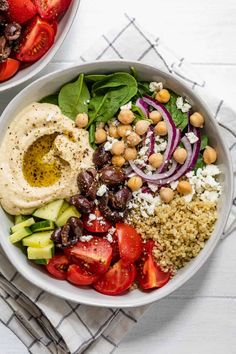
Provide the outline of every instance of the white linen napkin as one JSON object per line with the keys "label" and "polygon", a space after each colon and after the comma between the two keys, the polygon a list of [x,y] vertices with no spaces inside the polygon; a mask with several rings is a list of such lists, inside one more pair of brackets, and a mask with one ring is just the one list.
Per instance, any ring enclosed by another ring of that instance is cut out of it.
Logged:
{"label": "white linen napkin", "polygon": [[[68,353],[77,354],[82,353],[101,354],[108,354],[115,350],[120,340],[137,321],[144,312],[148,306],[131,309],[108,309],[91,307],[86,305],[76,304],[60,299],[41,290],[30,283],[20,275],[7,259],[2,250],[0,250],[1,255],[0,268],[0,321],[12,330],[26,346],[30,353]],[[186,61],[185,58],[176,56],[164,45],[160,39],[147,33],[136,23],[135,19],[126,15],[121,20],[118,27],[97,40],[92,48],[81,56],[81,62],[94,60],[117,59],[121,58],[140,61],[151,64],[183,80],[205,99],[222,128],[222,133],[225,137],[232,155],[236,153],[236,125],[235,114],[222,99],[213,97],[207,92],[207,84]],[[236,202],[235,197],[228,223],[228,230],[233,231],[235,226]],[[236,172],[236,158],[232,163]],[[229,234],[225,231],[224,236]]]}

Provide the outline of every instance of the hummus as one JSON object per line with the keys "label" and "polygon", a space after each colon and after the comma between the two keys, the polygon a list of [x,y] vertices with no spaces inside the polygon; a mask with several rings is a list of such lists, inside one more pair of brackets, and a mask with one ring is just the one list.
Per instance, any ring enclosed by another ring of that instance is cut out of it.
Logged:
{"label": "hummus", "polygon": [[88,133],[86,130],[76,128],[74,122],[62,114],[59,107],[55,105],[44,103],[33,103],[20,112],[10,124],[0,147],[0,201],[3,208],[9,213],[13,215],[24,214],[30,214],[37,208],[53,200],[67,198],[78,193],[77,176],[81,169],[92,167],[92,155],[93,151],[89,144]]}

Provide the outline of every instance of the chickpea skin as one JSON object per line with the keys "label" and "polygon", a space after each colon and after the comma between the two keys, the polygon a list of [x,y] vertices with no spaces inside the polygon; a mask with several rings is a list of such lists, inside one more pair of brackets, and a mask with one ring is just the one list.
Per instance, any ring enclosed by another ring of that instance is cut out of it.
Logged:
{"label": "chickpea skin", "polygon": [[118,119],[121,123],[126,125],[132,123],[135,118],[134,114],[131,110],[127,109],[122,109],[124,110],[121,110],[118,116]]}
{"label": "chickpea skin", "polygon": [[107,135],[106,131],[102,128],[100,128],[96,130],[95,133],[95,143],[100,144],[106,141],[107,139]]}
{"label": "chickpea skin", "polygon": [[141,141],[142,140],[139,135],[134,132],[131,132],[127,137],[127,144],[132,147],[137,146]]}
{"label": "chickpea skin", "polygon": [[160,112],[156,110],[153,110],[153,111],[149,113],[149,118],[152,120],[153,124],[157,124],[158,123],[162,120],[162,116]]}
{"label": "chickpea skin", "polygon": [[160,197],[163,202],[168,203],[173,200],[174,196],[174,191],[170,188],[162,187],[160,190]]}
{"label": "chickpea skin", "polygon": [[149,160],[150,165],[155,168],[159,168],[162,165],[163,161],[163,157],[161,153],[152,153],[154,154],[150,155]]}
{"label": "chickpea skin", "polygon": [[131,148],[133,147],[128,147],[125,149],[124,156],[124,157],[126,161],[135,160],[137,157],[137,151],[135,147]]}
{"label": "chickpea skin", "polygon": [[192,125],[193,126],[199,128],[203,128],[205,120],[203,116],[198,112],[193,113],[190,117],[190,122]]}
{"label": "chickpea skin", "polygon": [[87,126],[88,122],[88,115],[85,113],[79,113],[76,117],[76,118],[75,122],[77,127],[80,128],[85,128]]}
{"label": "chickpea skin", "polygon": [[150,124],[148,121],[144,120],[141,120],[137,122],[135,126],[135,131],[138,135],[142,135],[146,133]]}
{"label": "chickpea skin", "polygon": [[167,135],[167,131],[168,133],[166,123],[164,121],[160,121],[159,124],[158,122],[154,129],[155,134],[161,136],[163,136]]}
{"label": "chickpea skin", "polygon": [[114,142],[112,146],[111,151],[113,155],[122,155],[124,153],[125,147],[124,141],[121,140],[121,141]]}
{"label": "chickpea skin", "polygon": [[186,195],[192,192],[192,188],[190,183],[187,181],[181,181],[178,183],[177,190],[180,194]]}
{"label": "chickpea skin", "polygon": [[119,167],[122,167],[125,163],[126,162],[124,157],[122,156],[115,156],[115,154],[112,158],[112,164]]}
{"label": "chickpea skin", "polygon": [[177,148],[174,153],[173,156],[176,162],[178,162],[180,164],[184,164],[185,161],[187,157],[187,151],[183,148]]}
{"label": "chickpea skin", "polygon": [[168,90],[167,89],[164,89],[160,90],[160,91],[156,93],[155,98],[157,100],[161,103],[167,103],[170,99],[170,94]]}
{"label": "chickpea skin", "polygon": [[130,125],[125,125],[121,124],[117,126],[117,132],[119,136],[120,137],[125,138],[129,132],[132,132],[132,126]]}
{"label": "chickpea skin", "polygon": [[108,132],[110,137],[116,138],[120,138],[119,137],[116,126],[111,125],[109,128]]}
{"label": "chickpea skin", "polygon": [[203,159],[206,164],[210,164],[214,163],[217,159],[217,153],[215,149],[209,146],[206,146],[206,147],[203,153]]}
{"label": "chickpea skin", "polygon": [[134,176],[129,179],[127,184],[128,186],[133,192],[139,190],[142,186],[143,183],[141,177],[137,176]]}

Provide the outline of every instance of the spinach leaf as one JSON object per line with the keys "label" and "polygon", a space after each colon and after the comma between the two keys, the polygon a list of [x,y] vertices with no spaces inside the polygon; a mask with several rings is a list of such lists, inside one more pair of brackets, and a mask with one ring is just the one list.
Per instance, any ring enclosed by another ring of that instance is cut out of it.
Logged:
{"label": "spinach leaf", "polygon": [[85,79],[86,81],[95,82],[105,79],[107,76],[108,75],[98,74],[87,74],[89,75],[85,75]]}
{"label": "spinach leaf", "polygon": [[58,99],[59,106],[63,114],[64,114],[74,121],[78,113],[88,113],[88,101],[90,98],[90,94],[87,87],[86,83],[84,81],[84,74],[80,74],[78,79],[74,82],[64,85],[60,91]]}
{"label": "spinach leaf", "polygon": [[95,82],[92,87],[91,94],[92,92],[92,97],[89,104],[89,118],[90,116],[89,126],[94,122],[103,122],[105,123],[115,115],[121,106],[127,103],[136,95],[137,91],[137,83],[135,79],[129,74],[124,72],[114,73],[115,74],[108,75],[102,80]]}
{"label": "spinach leaf", "polygon": [[205,149],[208,144],[208,136],[204,134],[204,135],[201,136],[201,144],[200,149],[201,151]]}
{"label": "spinach leaf", "polygon": [[179,96],[173,92],[170,92],[171,94],[170,100],[169,101],[165,106],[171,115],[176,126],[178,128],[182,130],[186,129],[185,128],[188,124],[188,113],[184,113],[179,109],[178,109],[176,105],[176,101]]}
{"label": "spinach leaf", "polygon": [[135,67],[131,66],[133,67],[130,67],[130,71],[132,76],[137,80],[138,76],[138,73]]}
{"label": "spinach leaf", "polygon": [[58,105],[58,92],[54,94],[52,94],[48,96],[43,97],[39,102],[42,103],[48,103]]}
{"label": "spinach leaf", "polygon": [[196,172],[198,168],[203,168],[205,165],[205,163],[204,163],[202,154],[199,154],[198,159],[195,166],[194,171]]}
{"label": "spinach leaf", "polygon": [[151,124],[152,122],[152,120],[147,117],[140,108],[133,104],[132,103],[132,107],[131,109],[135,116],[135,118],[134,123],[135,123],[139,120],[145,120],[150,122]]}

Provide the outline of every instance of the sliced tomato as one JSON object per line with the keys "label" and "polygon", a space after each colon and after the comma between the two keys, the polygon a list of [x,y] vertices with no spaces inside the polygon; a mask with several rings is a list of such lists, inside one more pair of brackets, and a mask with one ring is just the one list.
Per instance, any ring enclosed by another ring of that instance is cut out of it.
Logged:
{"label": "sliced tomato", "polygon": [[121,259],[110,268],[109,271],[99,278],[93,285],[95,289],[99,292],[103,294],[110,295],[118,295],[124,292],[131,286],[135,279],[137,273],[135,265],[132,263],[128,263]]}
{"label": "sliced tomato", "polygon": [[43,19],[51,20],[56,18],[62,15],[68,8],[72,0],[35,0],[35,4],[38,10],[38,12]]}
{"label": "sliced tomato", "polygon": [[30,0],[8,0],[9,7],[8,14],[11,21],[14,21],[20,24],[22,24],[33,18],[36,14],[37,13],[37,9],[33,2]]}
{"label": "sliced tomato", "polygon": [[143,253],[152,254],[153,249],[155,245],[155,242],[152,240],[150,239],[145,242],[143,242]]}
{"label": "sliced tomato", "polygon": [[82,242],[78,241],[76,245],[66,250],[65,251],[67,255],[73,257],[72,260],[78,259],[78,263],[80,263],[93,273],[100,274],[105,273],[108,269],[110,265],[112,257],[112,247],[108,241],[98,237],[93,237],[90,241]]}
{"label": "sliced tomato", "polygon": [[19,60],[25,62],[34,62],[40,59],[49,49],[54,43],[55,33],[53,27],[47,22],[43,20],[36,16],[30,24],[26,28],[22,35],[22,39],[19,44],[19,48],[16,57]]}
{"label": "sliced tomato", "polygon": [[6,62],[0,64],[0,82],[2,82],[10,78],[15,75],[17,71],[18,71],[20,66],[20,62],[19,61],[14,59],[8,58],[6,61]]}
{"label": "sliced tomato", "polygon": [[67,273],[67,280],[72,283],[76,285],[90,285],[95,282],[98,278],[98,275],[93,274],[89,272],[85,269],[80,266],[81,265],[75,264],[73,264],[69,266]]}
{"label": "sliced tomato", "polygon": [[[93,213],[89,214],[84,214],[83,217],[83,225],[86,230],[93,233],[103,233],[108,231],[112,226],[110,222],[104,218],[100,211],[96,208]],[[96,219],[92,220],[91,217],[91,215],[95,215],[96,217]]]}
{"label": "sliced tomato", "polygon": [[120,255],[121,258],[132,263],[133,262],[137,260],[140,256],[142,252],[142,241],[141,237],[133,227],[127,224],[122,223],[118,223],[117,225],[116,223],[116,232],[118,240],[119,251]]}
{"label": "sliced tomato", "polygon": [[69,258],[64,255],[57,255],[55,256],[49,260],[49,262],[46,266],[47,271],[54,277],[61,280],[65,280],[67,277],[67,270],[70,264]]}

